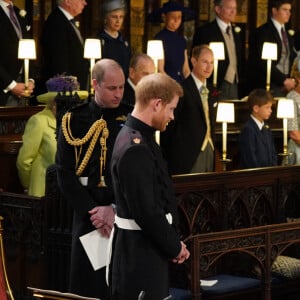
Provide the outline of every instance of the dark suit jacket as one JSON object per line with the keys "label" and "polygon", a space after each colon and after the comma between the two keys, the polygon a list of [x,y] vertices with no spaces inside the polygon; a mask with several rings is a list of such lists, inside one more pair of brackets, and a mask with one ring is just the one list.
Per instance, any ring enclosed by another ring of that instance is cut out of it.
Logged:
{"label": "dark suit jacket", "polygon": [[65,72],[69,75],[76,76],[80,84],[80,88],[84,90],[88,87],[89,64],[88,60],[83,58],[84,48],[75,31],[72,24],[57,6],[51,13],[45,23],[41,37],[42,61],[42,76],[44,81],[46,81],[50,78],[58,74],[61,74]]}
{"label": "dark suit jacket", "polygon": [[[175,120],[169,124],[166,132],[161,134],[161,145],[169,165],[170,174],[178,174],[189,173],[195,162],[201,150],[202,144],[205,137],[207,127],[206,125],[205,116],[199,92],[192,76],[191,75],[183,81],[182,85],[184,93],[183,99],[181,98],[175,111]],[[209,111],[211,126],[211,131],[213,136],[214,130],[215,115],[214,110],[214,102],[211,97],[212,87],[208,85],[209,93]]]}
{"label": "dark suit jacket", "polygon": [[[196,29],[193,39],[193,47],[197,45],[205,44],[209,44],[211,42],[223,42],[225,50],[225,60],[220,60],[218,63],[218,71],[217,86],[219,87],[224,79],[229,63],[229,57],[228,52],[222,32],[218,25],[216,20],[212,21],[212,22],[208,23],[203,26]],[[242,71],[242,44],[240,38],[240,34],[235,32],[233,26],[232,33],[234,38],[237,58],[237,65],[238,71],[237,69],[239,80],[241,81],[243,76]],[[208,79],[211,81],[213,76]]]}
{"label": "dark suit jacket", "polygon": [[261,131],[253,119],[250,117],[248,121],[245,124],[240,134],[239,139],[239,148],[240,164],[242,168],[253,168],[262,167],[273,166],[277,165],[277,156],[274,144],[272,133],[270,129],[265,128]]}
{"label": "dark suit jacket", "polygon": [[[261,59],[262,50],[264,42],[277,43],[277,49],[278,57],[277,61],[272,61],[271,72],[271,86],[278,87],[283,87],[283,83],[288,76],[282,73],[276,66],[280,59],[282,51],[282,45],[281,38],[271,19],[269,21],[258,28],[250,35],[249,44],[249,69],[248,67],[249,74],[249,78],[252,88],[266,88],[266,79],[267,61]],[[295,57],[295,54],[293,50],[294,40],[292,36],[287,33],[288,41],[289,42],[290,56],[289,60],[290,66],[290,70],[292,64]]]}
{"label": "dark suit jacket", "polygon": [[[9,18],[6,14],[4,10],[0,6],[0,38],[2,45],[0,48],[0,105],[5,105],[7,97],[11,94],[9,93],[4,94],[3,90],[14,80],[16,81],[18,77],[24,61],[18,59],[18,47],[19,39],[15,30]],[[21,27],[22,33],[22,38],[30,38],[30,33],[26,30],[27,21],[25,17],[21,17],[19,13],[20,9],[14,6],[15,12]]]}
{"label": "dark suit jacket", "polygon": [[123,93],[122,103],[124,103],[132,107],[133,109],[135,102],[135,92],[131,85],[129,84],[128,80],[126,80],[124,88],[124,95]]}

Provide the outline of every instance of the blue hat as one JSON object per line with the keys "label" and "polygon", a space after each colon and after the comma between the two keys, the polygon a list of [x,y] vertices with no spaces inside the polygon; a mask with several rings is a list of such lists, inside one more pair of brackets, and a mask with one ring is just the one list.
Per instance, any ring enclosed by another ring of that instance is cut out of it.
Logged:
{"label": "blue hat", "polygon": [[192,10],[183,6],[181,3],[174,1],[171,0],[165,3],[164,3],[162,7],[153,11],[153,12],[148,15],[148,21],[155,23],[159,23],[163,21],[162,18],[162,14],[165,14],[171,12],[177,11],[181,11],[182,13],[182,19],[183,21],[187,21],[195,19],[195,12]]}

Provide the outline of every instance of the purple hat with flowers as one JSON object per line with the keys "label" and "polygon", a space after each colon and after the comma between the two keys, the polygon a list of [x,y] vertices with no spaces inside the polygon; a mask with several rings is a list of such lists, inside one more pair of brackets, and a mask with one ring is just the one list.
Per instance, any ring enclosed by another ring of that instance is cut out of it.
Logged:
{"label": "purple hat with flowers", "polygon": [[57,75],[47,80],[46,85],[48,92],[44,94],[38,95],[37,98],[38,102],[44,103],[48,103],[48,101],[53,100],[56,96],[58,92],[68,93],[75,92],[75,90],[81,100],[88,98],[88,91],[80,91],[79,89],[80,85],[78,81],[77,82],[77,77],[63,74],[59,75]]}

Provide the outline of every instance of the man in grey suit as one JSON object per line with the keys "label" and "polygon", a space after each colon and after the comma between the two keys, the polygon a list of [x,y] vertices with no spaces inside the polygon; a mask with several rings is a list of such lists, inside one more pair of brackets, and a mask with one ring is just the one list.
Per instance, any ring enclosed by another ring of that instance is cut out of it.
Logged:
{"label": "man in grey suit", "polygon": [[[222,99],[239,99],[239,86],[243,77],[241,68],[242,64],[242,55],[243,51],[240,36],[239,27],[234,27],[233,24],[237,11],[237,0],[214,0],[214,6],[216,15],[216,19],[209,23],[208,23],[203,26],[196,29],[193,40],[193,46],[204,44],[208,44],[212,42],[220,42],[224,43],[225,59],[218,62],[218,70],[217,87],[222,93]],[[209,79],[211,82],[212,78]]]}
{"label": "man in grey suit", "polygon": [[[237,10],[237,0],[214,0],[214,7],[217,17],[212,22],[208,23],[203,26],[196,29],[193,39],[193,46],[197,45],[206,44],[213,42],[224,42],[225,59],[218,62],[217,87],[222,93],[222,99],[239,99],[239,91],[243,77],[242,70],[242,60],[244,49],[243,51],[240,35],[240,28],[232,24],[236,16]],[[208,80],[211,81],[212,77]]]}
{"label": "man in grey suit", "polygon": [[182,85],[184,93],[183,99],[179,103],[174,113],[176,118],[168,127],[165,133],[161,133],[161,146],[168,161],[170,173],[173,174],[194,173],[214,171],[214,140],[213,136],[214,130],[214,99],[212,96],[214,93],[213,87],[207,82],[207,78],[212,74],[213,70],[214,58],[212,50],[206,45],[193,47],[191,62],[193,67],[190,75],[183,81]]}
{"label": "man in grey suit", "polygon": [[58,6],[53,10],[47,19],[44,26],[41,39],[42,55],[42,78],[44,82],[55,75],[65,73],[68,75],[76,76],[80,84],[80,89],[84,90],[88,88],[88,81],[89,67],[88,60],[84,59],[84,42],[78,27],[76,26],[74,18],[81,13],[87,4],[85,0],[74,0],[72,1],[62,0],[57,1]]}
{"label": "man in grey suit", "polygon": [[22,70],[22,60],[18,60],[18,49],[19,39],[24,38],[30,38],[29,25],[26,18],[26,14],[25,10],[20,10],[18,7],[14,6],[12,2],[8,0],[0,0],[0,39],[3,46],[0,49],[0,105],[18,105],[20,101],[21,97],[32,94],[34,86],[33,80],[29,84],[26,91]]}

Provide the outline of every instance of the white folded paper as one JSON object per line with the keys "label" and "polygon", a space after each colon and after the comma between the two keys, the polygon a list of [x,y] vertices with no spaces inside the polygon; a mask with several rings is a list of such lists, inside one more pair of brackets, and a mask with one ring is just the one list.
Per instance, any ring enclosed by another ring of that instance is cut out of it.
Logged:
{"label": "white folded paper", "polygon": [[105,237],[102,236],[98,230],[95,230],[91,232],[80,237],[79,238],[88,257],[95,271],[106,266],[106,256],[108,243],[109,239]]}
{"label": "white folded paper", "polygon": [[219,280],[200,280],[200,285],[203,286],[211,286],[215,285],[218,281]]}

